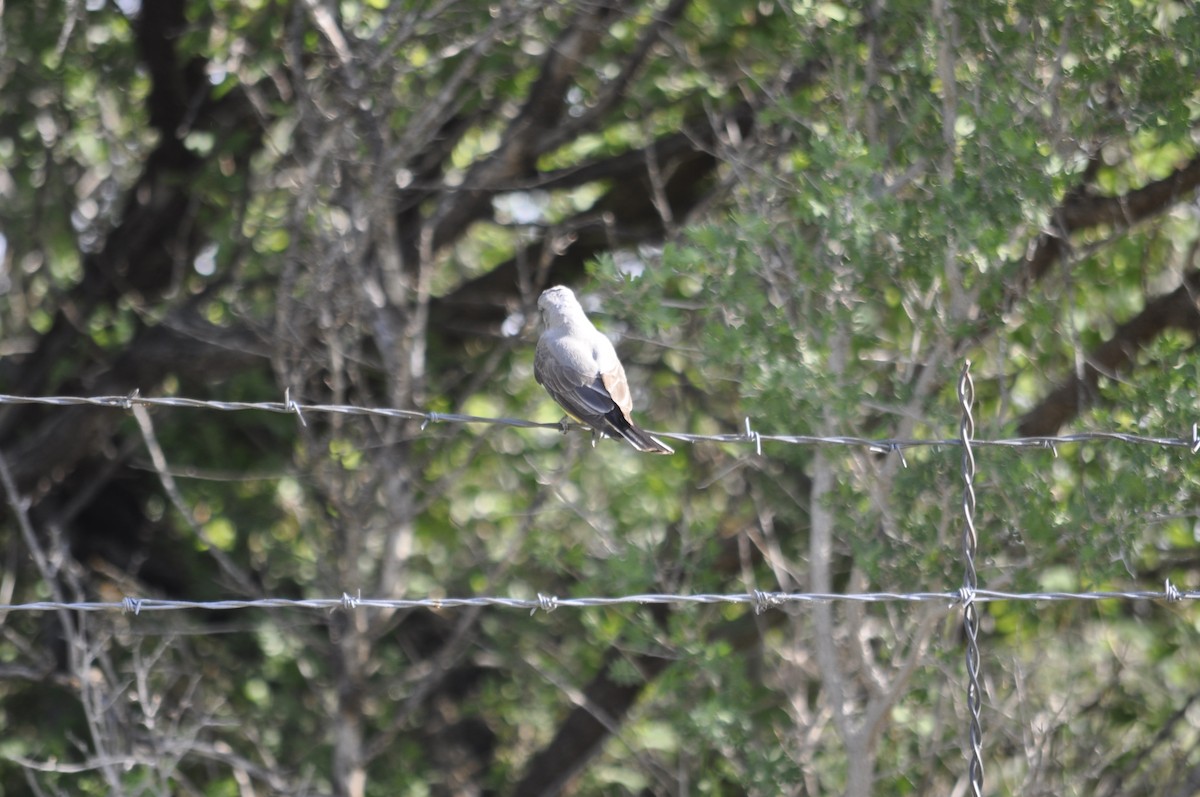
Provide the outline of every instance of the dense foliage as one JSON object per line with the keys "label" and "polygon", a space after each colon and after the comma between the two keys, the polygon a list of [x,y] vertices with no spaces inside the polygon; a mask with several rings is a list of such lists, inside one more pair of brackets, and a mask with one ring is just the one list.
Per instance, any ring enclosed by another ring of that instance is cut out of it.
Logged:
{"label": "dense foliage", "polygon": [[[957,437],[959,369],[970,360],[979,439],[1102,430],[1187,439],[1198,421],[1200,16],[1193,2],[594,2],[27,2],[0,3],[0,394],[143,395],[361,405],[557,422],[560,414],[531,374],[540,290],[567,283],[619,347],[645,427],[687,434],[758,433],[897,439]],[[528,614],[503,608],[0,613],[0,794],[965,794],[967,710],[959,606],[891,602],[862,604],[612,606]],[[282,597],[611,596],[645,593],[952,591],[963,581],[961,451],[951,446],[904,449],[701,441],[659,458],[580,432],[364,416],[0,404],[1,602]],[[989,794],[1186,794],[1200,778],[1200,617],[1192,600],[981,604],[986,788]],[[980,586],[1016,591],[1200,589],[1200,459],[1187,449],[1106,441],[976,451]]]}

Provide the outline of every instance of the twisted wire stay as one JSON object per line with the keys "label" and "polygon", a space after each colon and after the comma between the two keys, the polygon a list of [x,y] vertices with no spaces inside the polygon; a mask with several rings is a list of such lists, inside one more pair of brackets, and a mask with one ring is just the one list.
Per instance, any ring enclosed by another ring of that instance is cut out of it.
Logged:
{"label": "twisted wire stay", "polygon": [[969,781],[974,797],[982,797],[983,778],[980,674],[980,658],[978,642],[979,616],[975,600],[978,582],[975,560],[977,551],[978,537],[975,522],[976,498],[973,485],[976,473],[976,466],[972,446],[975,430],[973,415],[974,390],[969,360],[964,363],[958,384],[958,396],[962,411],[960,426],[960,439],[962,446],[961,471],[963,482],[963,496],[962,505],[964,517],[962,548],[964,563],[964,576],[961,592],[963,607],[963,623],[966,645],[965,659],[967,672],[967,704],[969,715]]}

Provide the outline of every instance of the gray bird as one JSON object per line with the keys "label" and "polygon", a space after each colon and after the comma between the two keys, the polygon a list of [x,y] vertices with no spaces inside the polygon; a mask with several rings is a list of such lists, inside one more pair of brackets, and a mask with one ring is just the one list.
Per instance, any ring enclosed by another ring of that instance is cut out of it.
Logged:
{"label": "gray bird", "polygon": [[623,438],[639,451],[672,455],[673,449],[635,425],[631,419],[632,400],[624,370],[610,340],[593,326],[571,290],[563,286],[555,286],[543,292],[538,301],[545,328],[537,344],[534,369],[535,378],[570,416],[597,431]]}

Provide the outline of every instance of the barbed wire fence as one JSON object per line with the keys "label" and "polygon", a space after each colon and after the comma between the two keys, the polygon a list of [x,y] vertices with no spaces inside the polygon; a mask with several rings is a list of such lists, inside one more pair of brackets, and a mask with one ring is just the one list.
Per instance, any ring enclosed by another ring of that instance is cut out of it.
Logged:
{"label": "barbed wire fence", "polygon": [[[471,606],[528,610],[532,614],[559,609],[649,605],[749,605],[758,613],[790,606],[825,603],[938,603],[961,607],[965,646],[969,784],[973,796],[981,797],[984,783],[981,672],[978,604],[997,601],[1029,601],[1036,602],[1128,600],[1172,603],[1200,599],[1200,590],[1182,590],[1166,580],[1161,590],[1008,592],[980,588],[976,562],[978,534],[975,524],[975,450],[987,447],[1057,451],[1059,445],[1089,442],[1109,442],[1185,449],[1192,454],[1200,454],[1200,421],[1182,435],[1171,437],[1100,431],[1051,436],[975,439],[974,389],[969,360],[961,369],[957,390],[961,413],[958,438],[871,439],[861,437],[758,433],[747,417],[743,433],[703,434],[652,431],[655,436],[680,442],[752,445],[761,456],[764,444],[858,447],[877,453],[898,456],[905,467],[904,450],[925,447],[961,447],[963,582],[958,590],[914,592],[816,593],[758,591],[722,594],[647,593],[596,597],[562,597],[540,593],[534,598],[483,596],[376,599],[346,592],[337,597],[301,599],[268,598],[198,601],[146,598],[129,595],[118,601],[70,601],[60,598],[0,606],[0,614],[61,611],[142,613],[180,611],[229,611],[249,609],[354,610],[361,608],[446,610]],[[488,425],[528,429],[587,430],[586,426],[570,423],[543,423],[523,419],[415,410],[297,402],[286,392],[282,402],[215,401],[176,397],[148,397],[136,392],[121,396],[20,396],[0,394],[0,405],[30,404],[57,407],[93,407],[129,411],[139,408],[191,409],[230,412],[246,411],[294,415],[300,424],[307,425],[306,416],[325,414],[420,421],[422,431],[432,424]],[[28,500],[19,495],[6,463],[0,457],[0,476],[10,505],[26,533]]]}

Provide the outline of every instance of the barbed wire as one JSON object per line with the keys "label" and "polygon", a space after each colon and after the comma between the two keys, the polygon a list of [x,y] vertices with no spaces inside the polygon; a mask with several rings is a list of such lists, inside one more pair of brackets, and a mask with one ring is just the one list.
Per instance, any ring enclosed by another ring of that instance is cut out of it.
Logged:
{"label": "barbed wire", "polygon": [[[222,411],[254,411],[295,415],[302,425],[307,425],[306,415],[327,414],[420,420],[422,429],[436,423],[471,424],[564,431],[570,429],[583,430],[588,427],[573,423],[539,422],[516,418],[482,416],[421,410],[329,404],[308,404],[294,401],[287,392],[283,402],[256,402],[205,400],[181,397],[147,397],[135,391],[127,395],[86,396],[21,396],[0,394],[0,405],[90,406],[130,411],[135,406]],[[760,455],[763,443],[862,447],[881,453],[901,453],[907,449],[926,447],[955,447],[964,445],[961,438],[911,438],[903,439],[763,433],[755,430],[750,418],[746,418],[744,431],[736,433],[706,434],[650,430],[654,435],[682,442],[701,442],[753,444]],[[1176,437],[1105,431],[1089,431],[1063,435],[985,439],[972,439],[972,447],[1032,448],[1055,451],[1058,445],[1100,441],[1184,448],[1195,454],[1200,453],[1200,425],[1199,421],[1192,424],[1190,432]]]}
{"label": "barbed wire", "polygon": [[987,602],[1014,601],[1047,602],[1125,600],[1154,601],[1169,603],[1200,599],[1200,590],[1180,590],[1168,580],[1162,590],[1068,592],[1064,591],[1012,592],[985,589],[920,592],[815,593],[755,591],[744,593],[648,593],[603,597],[562,597],[538,593],[536,598],[490,596],[395,599],[367,598],[346,593],[336,598],[269,598],[198,601],[151,598],[128,596],[119,601],[40,601],[0,606],[0,616],[13,612],[41,612],[60,611],[141,613],[179,611],[228,611],[258,609],[351,610],[366,608],[399,610],[415,608],[441,610],[474,607],[495,607],[549,612],[562,608],[577,608],[664,605],[688,606],[720,604],[753,606],[758,613],[793,605],[827,603],[943,603],[949,608]]}

